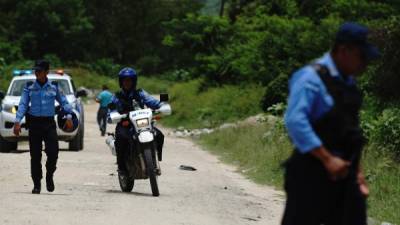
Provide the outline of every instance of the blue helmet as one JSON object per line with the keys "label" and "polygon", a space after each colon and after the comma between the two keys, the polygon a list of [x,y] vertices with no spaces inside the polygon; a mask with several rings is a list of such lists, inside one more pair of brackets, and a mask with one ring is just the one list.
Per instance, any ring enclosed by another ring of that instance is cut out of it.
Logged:
{"label": "blue helmet", "polygon": [[126,78],[131,78],[132,80],[133,85],[132,88],[134,88],[136,87],[137,79],[137,73],[133,68],[127,67],[121,70],[118,75],[119,77],[119,84],[121,88],[122,86],[122,80]]}

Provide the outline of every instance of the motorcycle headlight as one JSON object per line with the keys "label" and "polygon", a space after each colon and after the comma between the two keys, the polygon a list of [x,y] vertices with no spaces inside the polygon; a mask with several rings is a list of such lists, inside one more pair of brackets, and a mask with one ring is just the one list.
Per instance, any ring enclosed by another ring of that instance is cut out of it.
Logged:
{"label": "motorcycle headlight", "polygon": [[149,125],[149,121],[146,117],[145,119],[140,119],[136,120],[136,123],[139,128],[146,127]]}
{"label": "motorcycle headlight", "polygon": [[13,105],[4,104],[2,108],[3,108],[4,111],[14,114],[16,114],[17,110],[15,106]]}

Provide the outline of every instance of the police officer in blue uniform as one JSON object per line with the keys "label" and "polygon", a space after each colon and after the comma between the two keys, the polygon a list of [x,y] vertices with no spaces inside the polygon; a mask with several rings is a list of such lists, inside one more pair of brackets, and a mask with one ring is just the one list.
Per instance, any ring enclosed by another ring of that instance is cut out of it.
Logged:
{"label": "police officer in blue uniform", "polygon": [[[20,123],[24,116],[29,130],[29,143],[31,159],[31,175],[34,185],[32,192],[34,194],[40,194],[41,190],[42,168],[41,162],[42,154],[42,143],[44,140],[45,146],[45,152],[47,156],[46,169],[46,187],[49,192],[53,192],[55,188],[54,186],[53,175],[56,169],[56,165],[59,151],[58,140],[56,129],[56,124],[54,119],[55,111],[55,99],[59,102],[64,111],[73,114],[72,109],[65,97],[59,90],[57,86],[48,80],[47,75],[49,72],[49,62],[42,60],[35,61],[34,69],[36,77],[36,81],[32,83],[28,83],[24,88],[19,105],[14,127],[14,135],[19,136],[21,129]],[[71,119],[67,119],[65,123],[65,130],[73,129],[73,124]]]}
{"label": "police officer in blue uniform", "polygon": [[295,146],[295,151],[285,164],[285,190],[288,195],[282,225],[366,225],[366,197],[369,191],[362,173],[360,163],[361,153],[365,140],[360,126],[359,113],[362,102],[362,95],[356,85],[355,77],[360,75],[366,68],[369,62],[379,57],[379,50],[367,41],[369,32],[367,28],[356,23],[343,23],[337,33],[335,43],[331,51],[327,53],[321,58],[295,72],[289,82],[289,90],[288,106],[285,116],[285,123],[291,140]]}
{"label": "police officer in blue uniform", "polygon": [[[159,109],[162,104],[161,102],[150,95],[145,91],[141,89],[137,89],[137,74],[135,70],[129,67],[122,69],[119,73],[119,84],[122,90],[118,92],[112,97],[111,104],[111,111],[117,111],[121,114],[128,113],[134,109],[132,103],[134,99],[142,109],[146,106],[152,109]],[[115,134],[116,139],[115,144],[117,155],[118,172],[120,176],[125,176],[127,170],[124,161],[125,154],[128,150],[129,143],[128,142],[129,138],[131,138],[130,131],[132,125],[128,117],[117,124]],[[160,160],[162,159],[161,156],[162,148],[164,141],[164,135],[155,127],[156,131],[155,138],[157,145]]]}

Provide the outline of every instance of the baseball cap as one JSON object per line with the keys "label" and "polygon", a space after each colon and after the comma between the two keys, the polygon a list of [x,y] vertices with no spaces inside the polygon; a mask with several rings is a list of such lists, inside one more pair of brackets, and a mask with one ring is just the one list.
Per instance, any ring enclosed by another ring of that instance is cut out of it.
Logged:
{"label": "baseball cap", "polygon": [[36,60],[34,65],[33,70],[38,71],[45,71],[49,70],[49,66],[50,66],[48,61],[40,59],[41,60]]}
{"label": "baseball cap", "polygon": [[368,60],[374,60],[380,58],[381,54],[378,48],[374,45],[368,42],[368,38],[369,32],[368,28],[364,26],[357,23],[351,22],[347,22],[343,24],[342,24],[339,29],[336,35],[336,43],[340,44],[342,43],[346,43],[355,44],[360,46],[364,54]]}

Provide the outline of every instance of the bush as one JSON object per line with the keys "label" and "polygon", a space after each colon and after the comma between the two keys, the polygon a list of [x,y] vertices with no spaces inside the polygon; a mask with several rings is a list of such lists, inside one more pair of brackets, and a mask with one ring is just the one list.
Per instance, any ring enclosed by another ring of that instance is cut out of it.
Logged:
{"label": "bush", "polygon": [[[299,17],[299,18],[271,15],[267,6],[258,6],[251,16],[239,17],[233,25],[225,18],[190,15],[181,20],[174,20],[164,25],[167,33],[162,43],[172,51],[171,61],[172,65],[190,72],[192,77],[205,77],[207,86],[220,86],[225,84],[260,83],[266,85],[281,73],[287,75],[295,69],[300,67],[329,49],[333,35],[341,21],[338,17],[331,16],[320,20],[318,24],[314,24],[310,19]],[[286,91],[285,88],[279,91]]]}
{"label": "bush", "polygon": [[86,69],[86,68],[75,67],[70,70],[70,74],[72,77],[76,86],[78,87],[82,86],[91,89],[100,90],[105,83],[108,86],[111,91],[117,91],[119,88],[118,81],[116,78],[112,78],[102,75],[101,75],[94,71]]}
{"label": "bush", "polygon": [[160,69],[159,66],[160,68],[161,61],[160,57],[156,56],[145,56],[141,58],[135,63],[140,70],[142,74],[154,74],[161,70]]}
{"label": "bush", "polygon": [[225,18],[221,18],[216,16],[208,16],[202,15],[190,14],[182,19],[174,19],[163,24],[166,34],[163,40],[163,44],[168,50],[168,58],[165,59],[171,67],[169,70],[182,69],[193,72],[192,76],[197,77],[211,75],[223,71],[219,65],[219,61],[213,59],[221,54],[220,49],[227,44],[232,37],[234,33],[233,27],[229,25],[229,21]]}
{"label": "bush", "polygon": [[161,78],[166,80],[173,81],[180,81],[180,82],[184,81],[188,81],[192,79],[193,79],[192,75],[193,74],[188,71],[183,69],[180,69],[172,71],[162,74],[161,77]]}
{"label": "bush", "polygon": [[383,54],[383,58],[374,70],[370,74],[370,80],[368,85],[374,92],[378,96],[384,101],[394,101],[400,97],[400,89],[398,88],[400,85],[400,78],[398,72],[400,69],[400,17],[394,17],[392,21],[381,30],[378,34],[376,38],[383,46],[381,49],[384,49]]}
{"label": "bush", "polygon": [[14,44],[14,43],[2,41],[0,37],[0,58],[2,58],[4,63],[9,64],[18,60],[22,59],[22,54],[21,50],[19,46]]}
{"label": "bush", "polygon": [[140,76],[138,79],[138,88],[142,88],[143,89],[151,94],[153,94],[168,93],[169,87],[173,84],[169,81],[164,79],[162,79],[155,77],[150,77]]}
{"label": "bush", "polygon": [[50,63],[50,69],[55,69],[59,67],[63,67],[63,65],[60,59],[57,55],[53,54],[47,54],[43,57],[46,61],[47,59]]}
{"label": "bush", "polygon": [[382,151],[383,150],[392,152],[400,158],[400,109],[396,108],[387,108],[379,115],[377,119],[369,123],[369,137],[371,142],[375,143],[378,149]]}
{"label": "bush", "polygon": [[287,89],[288,83],[288,75],[284,74],[281,74],[268,84],[265,90],[265,93],[262,99],[261,104],[261,108],[265,111],[267,111],[269,107],[270,107],[278,103],[286,102],[286,100],[288,93],[288,87]]}
{"label": "bush", "polygon": [[122,70],[122,67],[114,62],[113,59],[107,58],[102,58],[104,59],[99,59],[97,60],[93,63],[88,66],[90,69],[102,75],[112,77],[116,77],[116,76],[121,68]]}
{"label": "bush", "polygon": [[13,76],[13,73],[12,73],[14,69],[27,69],[32,68],[34,62],[27,60],[23,61],[20,61],[12,63],[12,64],[0,66],[0,90],[4,92],[6,92],[11,80]]}

